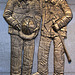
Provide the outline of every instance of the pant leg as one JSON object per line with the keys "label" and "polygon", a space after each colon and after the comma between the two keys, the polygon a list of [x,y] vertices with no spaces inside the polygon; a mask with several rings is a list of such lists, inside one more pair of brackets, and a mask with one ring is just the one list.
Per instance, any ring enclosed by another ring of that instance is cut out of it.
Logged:
{"label": "pant leg", "polygon": [[[55,37],[54,40],[54,75],[64,75],[64,49],[61,41],[59,37]],[[63,39],[63,38],[62,37],[62,39]]]}
{"label": "pant leg", "polygon": [[33,38],[33,40],[25,41],[24,44],[24,51],[23,64],[23,68],[22,75],[31,75],[32,67],[33,62],[34,50],[34,42],[35,44],[34,40]]}
{"label": "pant leg", "polygon": [[10,70],[11,68],[10,75],[21,75],[21,61],[22,57],[21,59],[22,55],[22,49],[23,41],[19,36],[15,35],[11,35],[11,66]]}
{"label": "pant leg", "polygon": [[52,40],[49,38],[41,36],[40,45],[39,45],[38,58],[38,71],[40,74],[41,75],[48,75],[48,60],[50,47],[50,44]]}

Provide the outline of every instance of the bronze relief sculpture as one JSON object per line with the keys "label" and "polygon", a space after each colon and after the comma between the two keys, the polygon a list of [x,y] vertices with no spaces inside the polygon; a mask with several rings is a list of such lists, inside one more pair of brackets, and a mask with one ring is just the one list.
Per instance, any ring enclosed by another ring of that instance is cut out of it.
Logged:
{"label": "bronze relief sculpture", "polygon": [[[3,15],[5,19],[9,25],[9,33],[11,37],[11,70],[10,75],[31,75],[32,65],[33,61],[34,49],[34,45],[35,47],[34,41],[38,34],[40,27],[41,19],[42,21],[41,35],[39,48],[38,55],[38,72],[32,75],[48,75],[48,59],[50,46],[52,39],[54,43],[54,74],[52,75],[64,75],[64,53],[66,54],[69,59],[68,61],[70,62],[71,61],[67,52],[64,45],[63,41],[67,36],[66,37],[67,32],[66,28],[67,24],[71,21],[72,17],[72,14],[71,10],[68,5],[66,1],[67,0],[8,0],[4,13],[4,15]],[[23,61],[23,66],[22,63],[22,50],[24,50]]]}
{"label": "bronze relief sculpture", "polygon": [[[38,34],[40,27],[41,18],[40,9],[39,1],[37,0],[8,0],[3,16],[9,25],[9,33],[11,37],[11,69],[10,67],[11,71],[10,75],[31,75],[32,65],[33,61],[34,49],[34,40]],[[22,63],[22,50],[24,50],[23,61],[23,66]]]}
{"label": "bronze relief sculpture", "polygon": [[[64,53],[68,53],[63,49],[65,49],[64,46],[63,41],[66,37],[67,32],[66,28],[67,24],[71,21],[72,17],[72,13],[71,10],[68,5],[66,1],[67,0],[43,0],[41,1],[42,5],[42,22],[41,35],[39,48],[38,55],[38,72],[42,75],[48,75],[48,59],[50,47],[51,42],[53,39],[54,47],[54,74],[52,75],[64,75]],[[71,62],[71,59],[69,58],[69,62]],[[68,55],[66,56],[69,57]]]}

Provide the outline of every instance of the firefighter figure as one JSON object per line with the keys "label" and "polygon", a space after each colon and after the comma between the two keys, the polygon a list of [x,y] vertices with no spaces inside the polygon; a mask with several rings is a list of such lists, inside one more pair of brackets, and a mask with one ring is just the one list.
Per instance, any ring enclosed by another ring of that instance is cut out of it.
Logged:
{"label": "firefighter figure", "polygon": [[[10,75],[31,75],[32,65],[33,61],[34,49],[35,43],[34,45],[34,40],[38,34],[40,28],[40,24],[41,18],[40,9],[39,0],[8,0],[3,16],[6,21],[9,25],[9,32],[11,39],[11,68]],[[23,62],[22,61],[22,55],[23,57]],[[24,50],[24,55],[22,51]],[[22,62],[23,64],[22,66]]]}
{"label": "firefighter figure", "polygon": [[59,32],[61,36],[62,39],[64,40],[66,37],[67,30],[66,29],[67,24],[71,21],[72,17],[72,13],[71,10],[68,5],[66,0],[41,0],[42,14],[42,22],[41,35],[39,48],[38,55],[38,73],[41,75],[48,75],[48,59],[50,47],[51,42],[53,39],[54,47],[54,74],[52,75],[64,75],[64,50],[63,45],[59,36],[57,32]]}

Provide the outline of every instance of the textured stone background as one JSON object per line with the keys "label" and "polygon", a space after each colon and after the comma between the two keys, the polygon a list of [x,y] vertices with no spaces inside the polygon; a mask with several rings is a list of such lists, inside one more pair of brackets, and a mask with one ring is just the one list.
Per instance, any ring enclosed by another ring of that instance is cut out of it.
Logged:
{"label": "textured stone background", "polygon": [[[10,51],[11,53],[10,48],[10,35],[8,33],[8,25],[3,18],[3,14],[4,10],[7,0],[0,0],[0,75],[11,75],[9,74],[10,72]],[[72,20],[67,27],[68,32],[67,35],[67,39],[65,40],[65,44],[70,56],[72,59],[72,63],[70,64],[68,64],[66,57],[65,60],[65,75],[75,75],[75,50],[74,52],[75,46],[75,0],[67,0],[67,2],[68,2],[70,7],[71,7],[73,14],[73,19]],[[37,43],[39,43],[38,39],[39,41],[39,36],[38,36],[35,41],[36,43],[35,52],[33,53],[35,53],[34,57],[33,68],[33,72],[36,72],[37,70],[37,53],[39,44]],[[52,43],[50,51],[49,60],[49,70],[50,74],[48,75],[52,75],[53,69],[53,43]]]}

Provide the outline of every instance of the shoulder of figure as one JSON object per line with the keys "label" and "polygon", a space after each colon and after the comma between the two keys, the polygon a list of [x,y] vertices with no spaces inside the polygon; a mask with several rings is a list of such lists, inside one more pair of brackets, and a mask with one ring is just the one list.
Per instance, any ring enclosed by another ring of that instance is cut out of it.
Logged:
{"label": "shoulder of figure", "polygon": [[19,1],[17,0],[8,0],[7,5],[8,6],[12,6],[18,4]]}
{"label": "shoulder of figure", "polygon": [[60,3],[67,2],[66,0],[58,0]]}
{"label": "shoulder of figure", "polygon": [[67,1],[65,0],[51,0],[52,3],[55,4],[59,5],[60,4],[67,3]]}
{"label": "shoulder of figure", "polygon": [[18,0],[8,0],[7,4],[8,3],[13,3],[11,4],[18,2]]}

